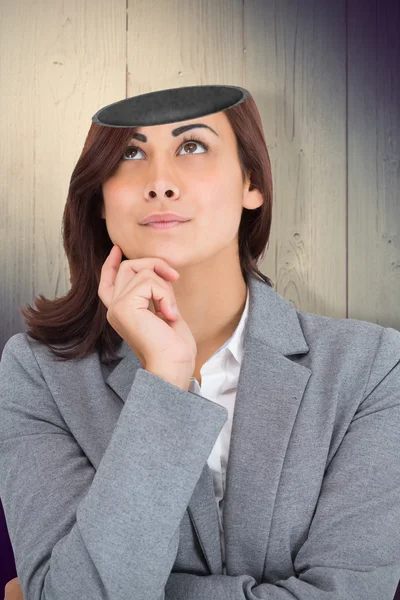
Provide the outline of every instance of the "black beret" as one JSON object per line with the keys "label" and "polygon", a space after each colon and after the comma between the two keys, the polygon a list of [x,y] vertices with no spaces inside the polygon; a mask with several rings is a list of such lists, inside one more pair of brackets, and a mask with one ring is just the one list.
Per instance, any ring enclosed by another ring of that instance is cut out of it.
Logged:
{"label": "black beret", "polygon": [[249,91],[239,86],[221,85],[199,85],[153,91],[121,100],[108,105],[98,110],[92,118],[92,122],[102,126],[111,127],[132,127],[147,126],[171,123],[213,114],[233,107],[244,101],[249,95]]}

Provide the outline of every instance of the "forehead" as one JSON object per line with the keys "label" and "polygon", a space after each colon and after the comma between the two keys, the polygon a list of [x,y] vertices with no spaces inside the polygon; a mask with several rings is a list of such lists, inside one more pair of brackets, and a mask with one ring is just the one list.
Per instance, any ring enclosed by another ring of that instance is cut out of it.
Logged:
{"label": "forehead", "polygon": [[[192,118],[182,121],[158,125],[137,127],[135,132],[140,132],[143,136],[150,140],[158,135],[162,136],[164,135],[169,137],[173,134],[174,138],[195,125],[200,125],[204,131],[210,133],[210,136],[217,138],[217,136],[225,140],[229,134],[230,123],[223,111],[215,114],[196,118]],[[209,126],[215,133],[211,132],[208,128]]]}

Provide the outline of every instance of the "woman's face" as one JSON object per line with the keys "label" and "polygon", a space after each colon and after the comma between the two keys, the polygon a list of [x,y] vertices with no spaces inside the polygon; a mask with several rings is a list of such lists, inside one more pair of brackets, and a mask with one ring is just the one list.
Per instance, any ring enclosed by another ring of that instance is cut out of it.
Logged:
{"label": "woman's face", "polygon": [[[226,115],[222,112],[213,115],[176,123],[138,128],[136,135],[127,145],[116,171],[102,186],[104,203],[102,213],[110,239],[119,246],[126,258],[161,257],[175,268],[180,269],[211,260],[224,251],[237,253],[238,230],[243,207],[256,208],[262,204],[261,194],[256,198],[253,191],[247,192],[250,181],[243,183],[238,154],[236,138]],[[176,227],[166,230],[157,230],[139,223],[153,213],[173,212],[191,220]],[[208,125],[215,133],[206,127],[196,128],[182,133],[175,131],[190,123]],[[200,141],[184,141],[185,136],[190,136]]]}

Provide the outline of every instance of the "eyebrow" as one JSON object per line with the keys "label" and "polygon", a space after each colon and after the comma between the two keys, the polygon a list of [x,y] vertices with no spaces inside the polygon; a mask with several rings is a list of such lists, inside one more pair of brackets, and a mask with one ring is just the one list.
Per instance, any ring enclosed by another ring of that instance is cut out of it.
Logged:
{"label": "eyebrow", "polygon": [[[186,131],[195,128],[207,128],[219,137],[218,133],[213,129],[206,124],[198,123],[192,123],[194,124],[189,124],[181,126],[173,130],[172,130],[171,134],[175,137],[179,136]],[[147,142],[147,138],[144,134],[138,133],[133,134],[131,139],[136,139],[142,142]]]}

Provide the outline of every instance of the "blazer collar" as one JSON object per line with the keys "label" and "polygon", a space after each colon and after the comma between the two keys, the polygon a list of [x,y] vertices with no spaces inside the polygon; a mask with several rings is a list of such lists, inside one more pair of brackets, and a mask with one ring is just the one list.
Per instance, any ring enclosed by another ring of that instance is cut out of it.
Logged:
{"label": "blazer collar", "polygon": [[[288,357],[306,354],[309,350],[294,306],[258,277],[251,275],[248,280],[249,296],[249,310],[244,332],[244,350],[237,390],[226,479],[223,516],[227,572],[231,575],[249,574],[261,582],[276,495],[285,454],[295,420],[311,371]],[[217,509],[211,472],[206,462],[187,508],[211,574],[223,574]],[[140,361],[123,339],[119,353],[121,360],[105,381],[125,403],[137,369],[141,367]]]}

